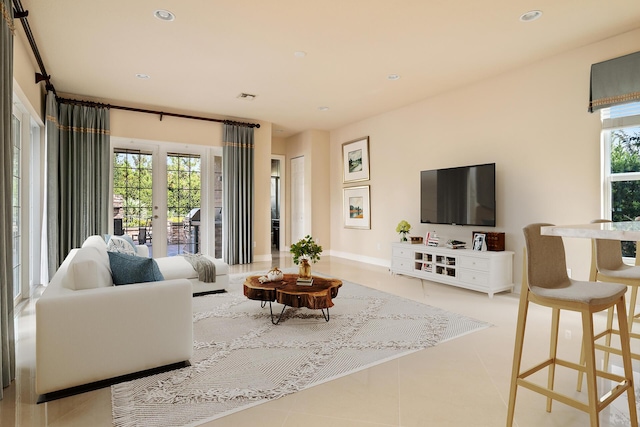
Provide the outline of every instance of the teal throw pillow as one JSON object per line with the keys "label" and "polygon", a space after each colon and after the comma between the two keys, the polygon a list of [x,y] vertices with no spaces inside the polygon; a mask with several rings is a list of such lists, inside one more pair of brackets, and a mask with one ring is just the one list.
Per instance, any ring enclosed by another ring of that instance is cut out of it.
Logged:
{"label": "teal throw pillow", "polygon": [[114,285],[121,285],[165,280],[155,260],[150,258],[136,256],[115,252],[108,252],[113,281]]}

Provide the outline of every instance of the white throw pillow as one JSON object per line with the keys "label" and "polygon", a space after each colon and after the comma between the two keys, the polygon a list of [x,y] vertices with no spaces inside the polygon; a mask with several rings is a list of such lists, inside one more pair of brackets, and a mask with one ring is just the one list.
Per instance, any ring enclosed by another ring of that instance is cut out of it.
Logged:
{"label": "white throw pillow", "polygon": [[134,246],[124,238],[117,236],[111,236],[107,245],[107,251],[112,252],[116,252],[131,255],[137,255],[137,253]]}
{"label": "white throw pillow", "polygon": [[99,249],[92,247],[85,247],[78,249],[74,249],[76,252],[68,268],[65,286],[70,289],[80,290],[93,288],[113,286],[113,283],[110,269],[101,262]]}

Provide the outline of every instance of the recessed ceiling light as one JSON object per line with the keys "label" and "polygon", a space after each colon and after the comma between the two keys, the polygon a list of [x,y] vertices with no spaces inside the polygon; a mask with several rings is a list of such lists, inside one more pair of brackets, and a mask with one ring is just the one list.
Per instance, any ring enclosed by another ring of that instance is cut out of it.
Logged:
{"label": "recessed ceiling light", "polygon": [[293,53],[296,58],[302,58],[306,57],[307,53],[303,51],[297,51]]}
{"label": "recessed ceiling light", "polygon": [[135,76],[140,79],[150,79],[150,76],[146,74],[141,73],[137,73]]}
{"label": "recessed ceiling light", "polygon": [[318,110],[323,111],[328,111],[329,109],[329,107],[325,106],[322,106],[318,107]]}
{"label": "recessed ceiling light", "polygon": [[164,21],[174,21],[175,19],[175,15],[171,12],[167,10],[161,9],[154,11],[154,16],[158,19]]}
{"label": "recessed ceiling light", "polygon": [[538,10],[533,10],[525,13],[520,16],[520,21],[525,22],[530,22],[539,19],[542,15],[542,11]]}
{"label": "recessed ceiling light", "polygon": [[387,79],[393,81],[400,79],[400,75],[396,74],[391,74],[387,76]]}

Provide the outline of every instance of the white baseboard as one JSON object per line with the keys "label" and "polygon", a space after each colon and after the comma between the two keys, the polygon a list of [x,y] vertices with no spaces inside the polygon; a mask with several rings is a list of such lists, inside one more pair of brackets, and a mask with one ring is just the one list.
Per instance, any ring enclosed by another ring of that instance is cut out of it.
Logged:
{"label": "white baseboard", "polygon": [[361,262],[380,266],[390,268],[390,260],[371,257],[345,252],[330,250],[328,255],[332,256]]}
{"label": "white baseboard", "polygon": [[254,262],[267,262],[272,261],[272,255],[270,254],[264,254],[262,255],[258,255],[254,256],[253,261]]}

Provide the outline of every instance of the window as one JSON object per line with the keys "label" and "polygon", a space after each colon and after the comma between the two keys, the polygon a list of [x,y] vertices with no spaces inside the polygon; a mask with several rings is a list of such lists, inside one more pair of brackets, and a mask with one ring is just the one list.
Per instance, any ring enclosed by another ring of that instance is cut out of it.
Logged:
{"label": "window", "polygon": [[[617,221],[630,221],[640,217],[640,102],[621,105],[601,110],[601,115],[603,126],[602,138],[603,156],[603,194],[602,211],[604,217]],[[635,242],[623,242],[623,257],[635,257]]]}

